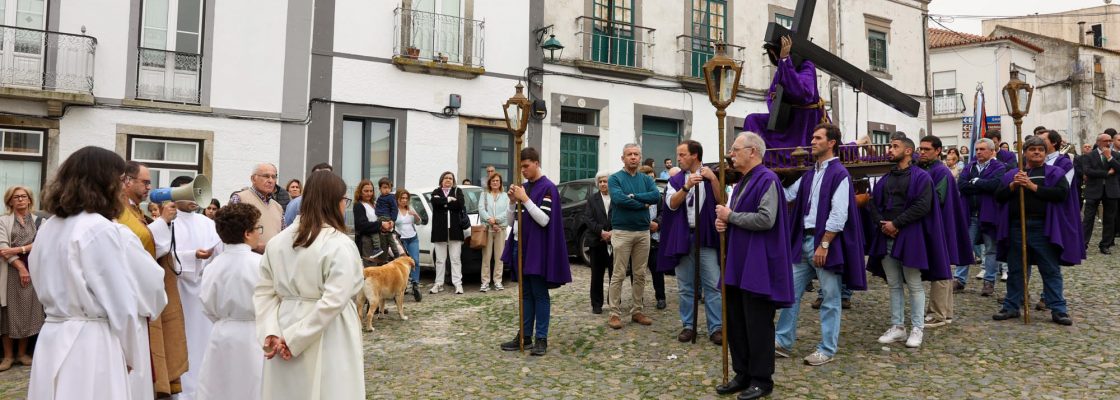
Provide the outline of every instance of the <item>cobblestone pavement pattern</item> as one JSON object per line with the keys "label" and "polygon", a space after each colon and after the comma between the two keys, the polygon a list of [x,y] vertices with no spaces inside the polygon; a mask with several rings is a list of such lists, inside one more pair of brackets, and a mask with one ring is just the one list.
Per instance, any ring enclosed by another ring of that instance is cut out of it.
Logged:
{"label": "cobblestone pavement pattern", "polygon": [[[368,398],[555,399],[607,398],[612,399],[675,399],[718,398],[713,389],[721,380],[720,348],[705,340],[685,345],[675,340],[680,328],[674,277],[666,277],[669,305],[666,310],[654,310],[652,293],[647,294],[646,311],[656,321],[649,328],[628,322],[619,332],[607,328],[605,315],[591,315],[588,299],[589,269],[573,264],[574,283],[553,291],[552,327],[547,357],[499,351],[499,344],[512,338],[516,330],[516,283],[509,283],[504,291],[478,292],[476,282],[464,296],[450,292],[424,296],[422,303],[406,302],[407,321],[400,321],[394,310],[376,323],[376,331],[364,333]],[[956,295],[956,320],[950,325],[926,330],[924,346],[914,351],[898,343],[885,346],[875,340],[889,325],[886,284],[879,278],[870,278],[870,291],[856,293],[853,308],[844,312],[837,360],[820,367],[804,366],[800,359],[813,351],[819,338],[818,314],[808,306],[816,294],[805,294],[799,334],[792,359],[778,359],[773,398],[859,399],[885,398],[970,399],[1022,398],[1041,399],[1077,399],[1120,398],[1120,303],[1115,296],[1120,273],[1115,259],[1093,253],[1083,266],[1065,268],[1065,291],[1075,325],[1066,328],[1050,322],[1049,313],[1033,312],[1031,325],[1018,321],[993,322],[990,316],[999,309],[994,297],[979,297],[980,281],[972,280],[963,294]],[[18,366],[0,374],[0,399],[24,399],[30,367]],[[1041,284],[1036,272],[1029,292],[1036,297]],[[996,293],[1006,290],[1001,282]],[[624,303],[630,298],[627,285]]]}

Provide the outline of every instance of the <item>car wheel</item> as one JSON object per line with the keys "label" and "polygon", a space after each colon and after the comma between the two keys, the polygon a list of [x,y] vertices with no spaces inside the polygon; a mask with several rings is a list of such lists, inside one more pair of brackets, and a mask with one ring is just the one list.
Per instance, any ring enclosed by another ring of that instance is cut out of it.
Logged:
{"label": "car wheel", "polygon": [[578,261],[586,266],[590,266],[590,248],[586,245],[589,232],[585,229],[579,233],[578,237],[578,241],[576,245],[577,251],[576,257]]}

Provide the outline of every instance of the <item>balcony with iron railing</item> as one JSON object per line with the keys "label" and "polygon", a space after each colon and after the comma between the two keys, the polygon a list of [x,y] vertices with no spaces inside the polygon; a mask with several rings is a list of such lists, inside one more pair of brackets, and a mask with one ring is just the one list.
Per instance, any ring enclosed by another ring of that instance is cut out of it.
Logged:
{"label": "balcony with iron railing", "polygon": [[137,48],[137,76],[135,92],[135,98],[141,100],[192,105],[199,105],[201,101],[200,79],[203,72],[203,56],[199,54],[148,48]]}
{"label": "balcony with iron railing", "polygon": [[939,117],[944,116],[956,116],[966,110],[964,99],[962,93],[953,93],[949,94],[934,95],[934,115]]}
{"label": "balcony with iron railing", "polygon": [[0,25],[0,97],[28,100],[48,101],[48,113],[61,112],[61,104],[93,104],[94,62],[97,40],[90,36]]}
{"label": "balcony with iron railing", "polygon": [[455,16],[416,10],[397,8],[394,12],[394,35],[393,62],[400,70],[470,79],[485,73],[484,64],[485,45],[484,22]]}
{"label": "balcony with iron railing", "polygon": [[577,30],[576,35],[580,53],[574,64],[584,72],[634,79],[643,80],[653,76],[654,56],[653,50],[655,29],[622,22],[585,16],[576,17]]}
{"label": "balcony with iron railing", "polygon": [[[716,40],[680,34],[677,38],[679,72],[677,74],[678,79],[682,84],[690,89],[704,91],[706,90],[703,68],[704,64],[714,56]],[[745,48],[741,46],[726,44],[728,56],[738,63],[743,63],[745,56]]]}

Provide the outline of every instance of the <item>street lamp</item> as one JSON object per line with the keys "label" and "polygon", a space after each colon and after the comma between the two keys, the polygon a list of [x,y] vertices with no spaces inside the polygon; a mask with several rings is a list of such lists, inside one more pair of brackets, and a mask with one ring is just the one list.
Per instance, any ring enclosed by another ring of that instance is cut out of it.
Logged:
{"label": "street lamp", "polygon": [[[522,184],[520,151],[523,143],[523,136],[526,130],[531,107],[531,103],[523,93],[524,86],[519,82],[515,87],[516,93],[504,103],[503,108],[507,129],[514,135],[515,141],[514,153],[515,159],[513,184]],[[519,201],[516,205],[517,225],[517,253],[516,265],[518,277],[518,326],[519,332],[518,336],[519,350],[524,353],[524,340],[522,288],[523,253],[522,248],[522,205]]]}
{"label": "street lamp", "polygon": [[[725,151],[725,126],[726,108],[735,101],[742,71],[742,65],[726,56],[726,45],[721,38],[715,42],[716,54],[703,65],[703,72],[710,102],[717,109],[719,152]],[[725,176],[727,167],[724,155],[719,155],[719,190],[714,191],[717,203],[721,205],[726,204],[726,180]],[[726,289],[723,281],[726,265],[726,232],[720,232],[720,243],[721,299],[726,299]],[[723,329],[722,360],[723,383],[728,384],[728,347],[727,330]],[[722,317],[721,321],[727,321],[726,307],[724,303],[721,308]],[[694,305],[693,316],[697,316],[699,300],[695,300]],[[695,276],[699,276],[699,263],[696,267]],[[695,294],[700,295],[698,289]]]}
{"label": "street lamp", "polygon": [[[1016,133],[1018,156],[1018,169],[1023,172],[1025,154],[1023,150],[1022,125],[1022,118],[1029,112],[1034,90],[1029,84],[1020,80],[1018,70],[1012,69],[1010,73],[1010,79],[1002,90],[1006,109],[1010,111],[1016,127]],[[1023,282],[1024,299],[1023,297],[1024,323],[1029,323],[1028,286],[1027,261],[1025,203],[1025,189],[1020,185],[1019,192],[1019,198],[1022,254]]]}
{"label": "street lamp", "polygon": [[550,34],[550,38],[540,45],[541,48],[550,52],[550,57],[551,61],[556,61],[556,57],[555,52],[559,50],[561,53],[561,58],[563,52],[564,46],[555,38],[555,34]]}

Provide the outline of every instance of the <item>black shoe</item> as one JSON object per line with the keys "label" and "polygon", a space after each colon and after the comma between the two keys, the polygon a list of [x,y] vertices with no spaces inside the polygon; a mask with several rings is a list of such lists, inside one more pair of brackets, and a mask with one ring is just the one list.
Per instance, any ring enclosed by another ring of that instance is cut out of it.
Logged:
{"label": "black shoe", "polygon": [[535,356],[544,356],[547,352],[547,338],[537,338],[535,343],[530,352],[530,355]]}
{"label": "black shoe", "polygon": [[602,314],[602,306],[594,306],[593,304],[592,309],[592,314]]}
{"label": "black shoe", "polygon": [[812,303],[811,307],[814,309],[820,309],[823,302],[823,298],[819,297]]}
{"label": "black shoe", "polygon": [[843,310],[851,309],[852,305],[851,300],[848,298],[842,298],[841,304]]}
{"label": "black shoe", "polygon": [[732,379],[726,384],[722,384],[717,386],[716,390],[717,394],[724,395],[736,393],[741,391],[745,389],[749,386],[749,382],[746,382],[744,378],[742,382],[737,375],[736,377]]}
{"label": "black shoe", "polygon": [[1100,247],[1099,250],[1100,254],[1106,255],[1110,255],[1112,254],[1109,248],[1105,247]]}
{"label": "black shoe", "polygon": [[422,298],[422,291],[420,288],[419,284],[415,283],[412,286],[412,294],[414,298],[415,302],[421,302]]}
{"label": "black shoe", "polygon": [[737,397],[738,400],[749,400],[761,398],[767,396],[772,392],[772,388],[768,389],[765,389],[759,386],[752,386],[739,393]]}
{"label": "black shoe", "polygon": [[665,299],[658,299],[656,303],[656,309],[661,310],[665,309],[667,308],[667,304]]}
{"label": "black shoe", "polygon": [[[520,350],[520,344],[518,340],[518,336],[515,336],[515,338],[508,342],[502,343],[500,347],[504,351],[516,351]],[[531,336],[525,336],[524,339],[524,347],[529,348],[533,345],[533,340]]]}
{"label": "black shoe", "polygon": [[1073,323],[1072,319],[1070,318],[1068,314],[1059,312],[1052,312],[1052,321],[1058,324],[1066,326],[1071,326]]}
{"label": "black shoe", "polygon": [[993,320],[1000,321],[1015,318],[1019,318],[1020,314],[1018,310],[1013,311],[1005,309],[1002,309],[991,317]]}

